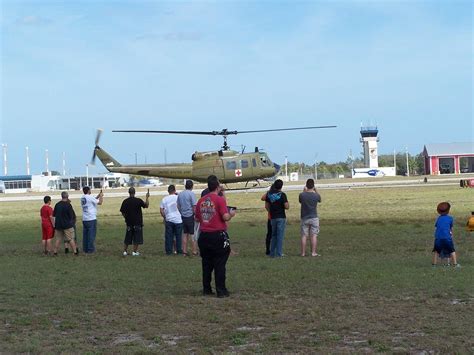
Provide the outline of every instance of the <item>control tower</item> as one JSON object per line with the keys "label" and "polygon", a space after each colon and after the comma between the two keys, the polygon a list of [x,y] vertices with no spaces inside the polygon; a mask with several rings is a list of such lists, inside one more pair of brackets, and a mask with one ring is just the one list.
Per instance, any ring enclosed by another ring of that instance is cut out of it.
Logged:
{"label": "control tower", "polygon": [[361,137],[360,141],[363,145],[364,159],[364,164],[366,168],[378,168],[378,142],[379,140],[377,136],[378,132],[377,126],[369,126],[365,127],[361,127],[360,134],[361,132]]}

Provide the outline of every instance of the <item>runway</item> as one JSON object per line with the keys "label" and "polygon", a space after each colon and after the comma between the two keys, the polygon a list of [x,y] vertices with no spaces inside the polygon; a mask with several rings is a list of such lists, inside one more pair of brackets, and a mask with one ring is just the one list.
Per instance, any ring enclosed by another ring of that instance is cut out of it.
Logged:
{"label": "runway", "polygon": [[[459,185],[460,178],[456,177],[429,179],[426,184],[423,179],[418,177],[404,180],[399,179],[395,180],[379,180],[375,177],[373,181],[360,181],[346,179],[344,182],[338,182],[322,183],[320,179],[316,184],[316,188],[322,190],[337,190],[386,188],[409,187],[425,187]],[[44,196],[49,194],[53,200],[57,200],[61,199],[60,195],[60,191],[52,191],[41,194],[36,193],[16,195],[18,194],[4,194],[0,196],[0,203],[5,202],[32,201],[42,201]],[[120,197],[124,198],[129,196],[128,192],[124,188],[119,191],[112,189],[104,190],[104,195],[108,198]],[[265,187],[257,187],[253,188],[234,190],[230,189],[226,191],[226,194],[260,192],[265,191]],[[304,186],[303,182],[299,183],[285,183],[282,191],[294,191],[303,190]],[[164,196],[168,194],[165,188],[162,190],[150,190],[150,196]],[[79,199],[82,195],[82,191],[69,191],[70,199]],[[138,187],[136,197],[144,197],[146,192],[144,187],[142,191]],[[201,191],[197,186],[194,191]]]}

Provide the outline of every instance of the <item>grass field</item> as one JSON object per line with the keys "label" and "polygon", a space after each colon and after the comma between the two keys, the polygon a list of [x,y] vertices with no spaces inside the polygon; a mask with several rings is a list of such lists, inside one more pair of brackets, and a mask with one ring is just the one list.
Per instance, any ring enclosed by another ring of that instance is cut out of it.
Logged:
{"label": "grass field", "polygon": [[[474,189],[424,186],[416,188],[321,190],[323,202],[320,206],[321,232],[319,239],[320,258],[299,257],[299,206],[296,192],[289,192],[290,208],[284,250],[287,258],[271,259],[264,256],[266,217],[259,193],[228,194],[228,203],[239,207],[239,215],[231,222],[229,230],[233,248],[239,254],[229,259],[227,277],[231,298],[220,299],[201,296],[200,257],[164,256],[163,226],[159,212],[159,198],[152,196],[150,209],[145,212],[145,243],[140,257],[121,257],[124,223],[118,211],[122,199],[105,197],[105,204],[100,208],[96,256],[76,256],[60,254],[57,258],[40,256],[39,202],[0,202],[1,241],[0,258],[0,353],[7,353],[149,353],[347,353],[351,352],[446,353],[474,353],[474,234],[469,235],[464,226],[474,206]],[[430,267],[436,204],[443,200],[450,200],[455,221],[455,243],[462,268]],[[76,211],[81,212],[77,200],[72,200]]]}

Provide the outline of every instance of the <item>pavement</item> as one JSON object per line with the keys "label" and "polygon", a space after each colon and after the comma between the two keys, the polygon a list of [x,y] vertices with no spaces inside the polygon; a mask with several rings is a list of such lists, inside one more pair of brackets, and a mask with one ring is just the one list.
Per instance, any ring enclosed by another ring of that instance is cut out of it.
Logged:
{"label": "pavement", "polygon": [[[380,180],[376,178],[372,181],[359,181],[351,179],[346,179],[342,182],[337,182],[321,183],[322,180],[318,180],[316,184],[316,188],[322,190],[335,189],[339,190],[352,189],[383,188],[434,186],[444,186],[455,185],[459,186],[460,177],[453,177],[429,179],[427,183],[420,177],[413,178],[390,180]],[[4,202],[27,201],[42,201],[44,196],[49,193],[44,192],[43,194],[34,193],[28,194],[5,194],[0,197],[0,203]],[[104,190],[104,194],[107,198],[120,197],[124,198],[129,196],[128,192],[123,187],[120,191],[109,189]],[[237,193],[260,192],[264,191],[266,187],[255,187],[247,189],[226,190],[226,194]],[[288,191],[303,190],[304,186],[303,182],[299,183],[285,183],[282,191]],[[166,190],[153,190],[149,192],[151,196],[164,196],[168,194]],[[68,193],[70,199],[79,199],[82,195],[82,191],[72,191]],[[61,200],[60,191],[51,191],[49,194],[53,200]],[[137,190],[136,197],[145,197],[146,191]],[[197,187],[194,191],[200,191]]]}

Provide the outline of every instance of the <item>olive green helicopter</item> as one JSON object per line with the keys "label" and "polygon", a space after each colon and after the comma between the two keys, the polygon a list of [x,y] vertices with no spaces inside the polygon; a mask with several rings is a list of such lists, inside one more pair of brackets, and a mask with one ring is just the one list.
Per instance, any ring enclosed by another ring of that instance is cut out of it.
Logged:
{"label": "olive green helicopter", "polygon": [[193,163],[165,164],[148,164],[122,165],[98,145],[103,130],[97,131],[91,165],[94,165],[96,156],[109,172],[156,177],[178,179],[189,179],[200,182],[206,182],[209,175],[216,175],[220,182],[225,184],[229,183],[246,182],[246,186],[251,181],[256,181],[259,185],[259,180],[271,178],[278,174],[280,170],[280,165],[273,163],[265,152],[260,151],[257,146],[253,152],[239,152],[231,150],[227,142],[227,136],[232,135],[252,133],[331,128],[337,126],[316,126],[312,127],[302,127],[243,131],[232,131],[225,129],[218,131],[174,131],[152,130],[115,130],[111,132],[134,133],[154,133],[222,136],[224,140],[222,147],[216,151],[194,152],[191,158]]}

